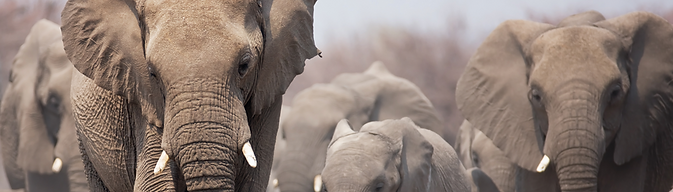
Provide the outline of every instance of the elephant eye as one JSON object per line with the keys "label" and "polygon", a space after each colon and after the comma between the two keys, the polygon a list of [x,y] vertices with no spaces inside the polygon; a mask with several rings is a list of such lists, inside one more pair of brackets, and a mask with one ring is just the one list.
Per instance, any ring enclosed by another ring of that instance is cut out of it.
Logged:
{"label": "elephant eye", "polygon": [[622,93],[621,85],[617,84],[618,85],[614,85],[611,92],[610,93],[610,100],[613,101],[617,100],[621,95]]}
{"label": "elephant eye", "polygon": [[473,151],[472,158],[474,166],[475,167],[480,167],[480,161],[479,156],[475,153]]}
{"label": "elephant eye", "polygon": [[383,189],[384,185],[384,183],[378,183],[376,186],[375,191],[381,191]]}
{"label": "elephant eye", "polygon": [[540,104],[542,98],[538,89],[532,88],[534,89],[531,89],[528,96],[530,101],[533,103],[538,104]]}
{"label": "elephant eye", "polygon": [[60,99],[56,96],[52,94],[51,93],[47,99],[46,105],[45,107],[50,111],[54,113],[59,113],[60,101]]}
{"label": "elephant eye", "polygon": [[247,53],[243,55],[243,56],[240,60],[238,67],[238,72],[240,76],[244,76],[246,73],[248,71],[251,58],[250,54],[248,53]]}

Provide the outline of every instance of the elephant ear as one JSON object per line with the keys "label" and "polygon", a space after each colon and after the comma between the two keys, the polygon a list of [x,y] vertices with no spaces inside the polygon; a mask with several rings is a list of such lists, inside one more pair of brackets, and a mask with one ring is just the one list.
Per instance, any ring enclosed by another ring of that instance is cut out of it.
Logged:
{"label": "elephant ear", "polygon": [[431,177],[432,169],[432,159],[434,147],[417,129],[418,127],[408,116],[398,120],[390,120],[382,121],[379,125],[363,126],[362,132],[367,131],[387,136],[392,139],[393,143],[398,143],[397,147],[400,147],[399,158],[400,165],[399,170],[402,182],[397,191],[429,191],[428,187],[434,178]]}
{"label": "elephant ear", "polygon": [[15,101],[20,101],[20,96],[14,88],[13,84],[10,82],[5,90],[0,107],[0,139],[3,165],[5,170],[5,174],[10,185],[11,189],[18,189],[25,188],[25,178],[24,171],[17,163],[19,139],[19,133],[17,115],[18,103]]}
{"label": "elephant ear", "polygon": [[261,0],[265,22],[264,29],[265,44],[262,62],[258,74],[260,78],[257,83],[251,101],[254,113],[257,114],[261,113],[262,109],[270,105],[278,95],[284,94],[287,88],[297,74],[302,74],[306,60],[312,58],[320,53],[314,44],[313,29],[313,9],[315,2],[314,0]]}
{"label": "elephant ear", "polygon": [[54,147],[56,140],[56,135],[48,130],[45,124],[42,109],[41,101],[38,97],[38,77],[44,75],[42,71],[41,61],[42,55],[47,53],[52,44],[60,41],[60,33],[59,26],[52,22],[45,20],[41,20],[35,24],[15,58],[14,63],[13,72],[16,77],[12,85],[17,88],[21,88],[21,99],[19,106],[17,119],[19,123],[19,141],[17,163],[23,170],[45,174],[49,174],[53,173],[51,169],[54,158]]}
{"label": "elephant ear", "polygon": [[163,117],[162,111],[163,99],[156,99],[161,95],[157,86],[153,86],[150,81],[149,70],[144,54],[143,40],[135,2],[128,0],[68,0],[62,12],[62,28],[64,48],[68,57],[76,69],[94,82],[97,86],[111,91],[117,95],[124,96],[132,102],[137,102],[141,105],[143,114],[149,123],[161,127],[162,123],[158,117]]}
{"label": "elephant ear", "polygon": [[643,12],[635,12],[597,23],[595,25],[610,30],[621,37],[630,60],[629,67],[630,87],[626,96],[622,117],[621,127],[615,138],[615,145],[614,160],[619,166],[640,155],[654,143],[658,134],[666,131],[665,134],[670,133],[671,117],[673,113],[673,87],[669,84],[673,76],[673,27],[664,19],[651,13]]}
{"label": "elephant ear", "polygon": [[329,145],[330,146],[336,141],[340,138],[345,136],[348,135],[356,133],[352,128],[350,124],[347,119],[341,119],[337,124],[332,138]]}
{"label": "elephant ear", "polygon": [[526,169],[534,171],[542,158],[542,142],[541,135],[534,125],[532,109],[526,95],[529,91],[527,83],[527,67],[525,54],[529,46],[535,38],[554,27],[550,25],[528,21],[518,20],[510,20],[501,24],[489,35],[471,58],[457,84],[456,93],[456,99],[459,109],[468,121],[476,128],[493,140],[494,144],[504,151],[511,160]]}

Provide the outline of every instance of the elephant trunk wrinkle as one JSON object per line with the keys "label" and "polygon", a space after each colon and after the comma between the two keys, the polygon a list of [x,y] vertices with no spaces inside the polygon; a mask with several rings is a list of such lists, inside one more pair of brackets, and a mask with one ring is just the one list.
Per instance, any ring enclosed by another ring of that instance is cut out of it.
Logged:
{"label": "elephant trunk wrinkle", "polygon": [[597,115],[590,110],[574,108],[570,113],[566,113],[565,119],[558,121],[556,130],[554,134],[555,136],[549,143],[553,146],[544,152],[550,152],[556,166],[556,171],[562,191],[597,191],[597,182],[598,168],[604,152],[604,134]]}
{"label": "elephant trunk wrinkle", "polygon": [[240,141],[242,136],[241,129],[249,129],[246,114],[242,102],[238,97],[229,94],[225,85],[216,82],[204,81],[195,87],[178,87],[172,86],[167,93],[166,122],[162,139],[162,147],[175,162],[179,168],[182,175],[188,191],[213,190],[233,191],[235,184],[234,176],[238,170],[236,167],[238,160],[243,157],[237,153],[243,145]]}

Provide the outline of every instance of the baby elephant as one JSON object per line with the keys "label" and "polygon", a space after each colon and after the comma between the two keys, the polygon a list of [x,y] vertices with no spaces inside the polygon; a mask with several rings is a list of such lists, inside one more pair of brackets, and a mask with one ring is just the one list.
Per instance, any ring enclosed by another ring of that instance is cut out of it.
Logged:
{"label": "baby elephant", "polygon": [[323,188],[329,191],[413,191],[417,192],[428,191],[470,191],[470,185],[464,174],[465,170],[458,159],[456,153],[453,148],[434,132],[416,126],[410,118],[405,118],[394,120],[376,121],[365,124],[358,133],[353,131],[347,120],[342,120],[338,123],[327,152],[326,163],[322,173]]}

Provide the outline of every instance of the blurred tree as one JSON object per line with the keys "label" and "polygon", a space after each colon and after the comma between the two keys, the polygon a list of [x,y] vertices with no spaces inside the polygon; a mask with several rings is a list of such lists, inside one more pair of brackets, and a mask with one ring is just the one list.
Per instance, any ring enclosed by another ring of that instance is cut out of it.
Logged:
{"label": "blurred tree", "polygon": [[43,18],[54,22],[60,24],[60,14],[65,4],[65,0],[39,0],[35,1],[17,0],[0,0],[0,96],[4,92],[4,88],[8,82],[8,76],[12,63],[14,57],[23,43],[31,28],[36,22]]}

